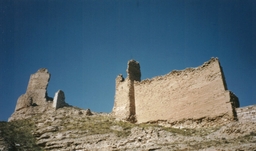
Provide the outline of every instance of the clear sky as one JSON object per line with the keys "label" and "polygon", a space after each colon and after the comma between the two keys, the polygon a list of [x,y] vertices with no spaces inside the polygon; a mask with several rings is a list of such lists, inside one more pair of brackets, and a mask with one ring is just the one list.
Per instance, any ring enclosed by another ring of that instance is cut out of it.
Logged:
{"label": "clear sky", "polygon": [[67,103],[84,109],[89,108],[93,111],[100,112],[111,112],[114,103],[115,79],[119,73],[126,77],[127,60],[134,59],[140,62],[142,75],[142,79],[151,78],[158,75],[166,74],[175,69],[181,70],[190,67],[196,67],[213,57],[218,57],[224,70],[228,89],[234,92],[239,98],[241,106],[256,104],[256,0],[250,0],[75,0],[0,0],[0,120],[7,120],[13,112],[19,96],[25,93],[30,75],[34,73],[40,68],[47,68],[51,74],[51,79],[48,86],[48,93],[51,98],[60,89],[65,92]]}

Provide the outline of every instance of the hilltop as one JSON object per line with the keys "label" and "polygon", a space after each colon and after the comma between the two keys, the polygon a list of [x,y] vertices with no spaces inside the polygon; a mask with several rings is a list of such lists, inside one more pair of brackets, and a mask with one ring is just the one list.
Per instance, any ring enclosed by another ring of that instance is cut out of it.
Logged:
{"label": "hilltop", "polygon": [[216,126],[190,129],[186,128],[182,129],[162,126],[156,123],[133,124],[129,122],[116,120],[114,117],[109,114],[103,113],[94,113],[89,110],[85,110],[73,107],[66,107],[44,114],[39,114],[32,118],[5,123],[1,122],[1,134],[0,149],[4,151],[9,147],[12,150],[58,150],[66,151],[71,150],[104,150],[108,151],[115,150],[136,150],[140,151],[145,150],[151,151],[156,150],[226,150],[256,150],[256,131],[255,122],[249,121],[234,121],[222,126],[214,125]]}
{"label": "hilltop", "polygon": [[48,150],[65,151],[104,150],[108,151],[117,150],[146,151],[161,150],[252,150],[256,150],[256,105],[245,107],[239,107],[239,101],[237,96],[232,92],[228,90],[223,71],[218,58],[213,58],[197,68],[190,68],[180,71],[173,71],[166,75],[156,77],[152,79],[141,80],[140,64],[134,60],[128,61],[127,68],[127,79],[120,75],[116,78],[116,85],[115,104],[111,113],[99,113],[93,112],[89,109],[84,110],[70,105],[65,102],[65,94],[62,90],[58,90],[53,98],[48,96],[47,89],[48,84],[51,75],[46,68],[39,69],[37,72],[31,75],[26,92],[18,98],[15,110],[7,122],[0,122],[0,151],[15,150]]}

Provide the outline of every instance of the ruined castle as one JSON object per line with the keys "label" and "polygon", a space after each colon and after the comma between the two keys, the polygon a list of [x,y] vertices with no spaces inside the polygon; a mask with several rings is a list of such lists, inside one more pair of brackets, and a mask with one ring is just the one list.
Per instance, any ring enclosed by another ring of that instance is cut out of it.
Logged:
{"label": "ruined castle", "polygon": [[[26,93],[19,97],[17,103],[15,110],[9,120],[10,121],[30,118],[31,123],[22,121],[27,134],[31,132],[36,141],[36,144],[44,150],[201,150],[255,150],[255,139],[256,105],[239,108],[239,103],[238,99],[232,92],[228,91],[223,72],[218,59],[214,58],[196,68],[190,68],[179,71],[173,71],[165,75],[141,81],[141,75],[140,64],[134,60],[128,61],[127,76],[125,79],[121,74],[116,79],[116,86],[115,103],[113,109],[112,114],[100,113],[91,113],[89,109],[85,110],[70,106],[65,101],[64,91],[58,90],[53,98],[49,97],[47,93],[47,88],[50,78],[50,74],[47,69],[43,68],[30,76]],[[10,149],[10,147],[17,147],[18,150],[34,150],[35,145],[31,145],[31,136],[27,136],[22,133],[14,136],[16,139],[6,139],[1,132],[0,139],[0,150]],[[130,124],[118,121],[116,119],[140,123],[156,123],[160,126],[149,124],[145,128],[145,124]],[[9,123],[14,126],[10,126],[11,131],[19,122]],[[8,126],[1,129],[2,132],[8,132]],[[190,128],[192,129],[176,130],[172,128]],[[162,126],[171,127],[171,129],[163,127]],[[238,121],[231,121],[238,118]],[[16,134],[17,131],[11,132]],[[26,129],[31,127],[31,130]]]}
{"label": "ruined castle", "polygon": [[39,114],[60,108],[65,106],[69,106],[65,101],[65,95],[63,91],[62,90],[58,90],[55,94],[54,98],[49,97],[47,93],[47,89],[48,83],[50,79],[50,74],[47,69],[43,68],[41,68],[35,73],[31,75],[29,81],[27,89],[25,94],[22,95],[18,98],[15,110],[11,117],[10,117],[8,121],[19,119],[28,118],[33,116],[37,114]]}
{"label": "ruined castle", "polygon": [[238,99],[231,91],[227,90],[227,86],[222,68],[218,59],[213,57],[211,60],[196,68],[190,68],[180,71],[175,70],[165,75],[141,81],[141,77],[140,64],[134,60],[130,60],[128,63],[127,72],[127,76],[125,79],[122,75],[118,75],[116,79],[116,86],[114,107],[112,112],[116,118],[130,121],[140,123],[155,121],[166,121],[170,123],[187,120],[217,119],[215,118],[220,116],[222,120],[232,120],[237,117],[235,108],[239,107],[239,103]]}
{"label": "ruined castle", "polygon": [[[116,79],[116,87],[114,105],[112,112],[112,115],[117,119],[140,123],[162,121],[176,125],[187,123],[187,127],[191,125],[191,122],[196,124],[205,122],[210,123],[224,124],[235,119],[242,120],[251,120],[256,121],[256,107],[255,105],[247,107],[239,108],[239,102],[237,97],[232,92],[228,90],[223,71],[219,61],[217,58],[213,58],[197,68],[189,68],[179,71],[175,70],[165,75],[155,77],[151,79],[141,80],[141,75],[140,64],[134,60],[128,61],[127,76],[125,79],[122,75],[118,75]],[[33,117],[37,114],[42,114],[46,112],[53,112],[57,109],[62,107],[69,106],[65,101],[65,93],[61,90],[57,91],[53,99],[47,95],[47,88],[50,78],[50,74],[47,69],[43,68],[30,76],[26,93],[22,95],[18,98],[15,110],[11,117],[10,116],[9,121]]]}

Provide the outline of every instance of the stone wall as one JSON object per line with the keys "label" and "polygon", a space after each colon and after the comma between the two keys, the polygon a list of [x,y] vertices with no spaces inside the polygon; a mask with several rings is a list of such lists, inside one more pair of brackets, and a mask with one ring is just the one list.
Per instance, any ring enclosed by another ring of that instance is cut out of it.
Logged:
{"label": "stone wall", "polygon": [[134,60],[130,60],[128,63],[127,71],[127,75],[128,75],[126,79],[124,79],[122,75],[118,75],[118,76],[116,79],[116,86],[115,103],[113,109],[113,114],[114,114],[116,118],[130,121],[135,122],[135,102],[134,81],[140,81],[141,77],[140,66],[138,62]]}
{"label": "stone wall", "polygon": [[252,121],[256,122],[256,105],[250,105],[252,106],[248,106],[239,108],[236,109],[237,113],[238,120],[241,121]]}
{"label": "stone wall", "polygon": [[129,120],[132,115],[134,115],[135,114],[131,112],[133,112],[136,110],[132,109],[134,105],[131,103],[133,103],[132,98],[134,96],[130,96],[133,94],[133,85],[131,80],[126,80],[126,81],[118,83],[117,84],[117,91],[121,92],[115,95],[115,99],[120,101],[116,101],[113,109],[117,118],[128,120]]}
{"label": "stone wall", "polygon": [[[191,119],[196,120],[204,118],[213,119],[217,117],[224,116],[229,120],[233,120],[236,114],[234,108],[239,106],[238,98],[231,92],[227,90],[227,88],[223,72],[218,59],[212,58],[211,60],[196,68],[190,68],[180,71],[173,71],[166,75],[144,80],[140,82],[139,80],[134,80],[134,99],[130,101],[126,90],[129,77],[122,81],[117,82],[116,88],[115,105],[113,111],[114,115],[121,119],[125,119],[124,114],[125,112],[129,112],[129,109],[135,109],[134,114],[138,123],[163,120],[171,123],[177,121],[181,121],[185,119]],[[135,102],[134,107],[130,108],[124,107],[128,104],[124,102],[131,102]],[[121,99],[121,97],[126,97],[126,99]],[[120,108],[117,113],[116,108]],[[129,62],[128,64],[128,70],[129,68]]]}

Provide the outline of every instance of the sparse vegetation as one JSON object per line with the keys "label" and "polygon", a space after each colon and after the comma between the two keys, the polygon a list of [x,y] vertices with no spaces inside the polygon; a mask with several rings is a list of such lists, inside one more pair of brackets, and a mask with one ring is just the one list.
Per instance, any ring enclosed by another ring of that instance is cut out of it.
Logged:
{"label": "sparse vegetation", "polygon": [[[27,120],[20,120],[7,123],[8,122],[0,122],[0,129],[1,131],[0,136],[5,136],[3,137],[15,146],[16,145],[17,150],[42,150],[41,146],[45,150],[52,150],[62,146],[71,148],[72,145],[78,146],[86,143],[90,144],[103,142],[110,137],[116,141],[120,140],[120,142],[114,145],[120,145],[124,147],[126,143],[141,143],[145,145],[141,148],[148,144],[147,141],[152,139],[157,146],[161,148],[176,150],[190,150],[188,149],[196,150],[219,146],[232,146],[232,144],[246,144],[255,143],[255,139],[256,133],[252,130],[238,137],[232,136],[234,132],[242,132],[233,130],[235,126],[208,128],[186,129],[181,129],[161,126],[155,123],[132,124],[128,122],[115,120],[111,115],[105,114],[97,114],[90,116],[84,114],[80,114],[77,109],[71,108],[64,108],[50,114],[39,115]],[[157,141],[159,137],[162,141]],[[37,146],[36,139],[39,141]],[[114,134],[117,137],[112,137]],[[108,134],[106,135],[100,135],[102,134]],[[91,138],[88,140],[85,138]],[[92,137],[91,135],[96,135]],[[59,142],[64,142],[63,144]]]}
{"label": "sparse vegetation", "polygon": [[35,138],[32,134],[32,131],[35,130],[35,123],[31,120],[27,119],[29,120],[21,120],[10,122],[0,122],[0,127],[1,135],[8,143],[13,145],[15,149],[14,150],[22,151],[29,150],[38,151],[42,150],[36,143]]}
{"label": "sparse vegetation", "polygon": [[[62,117],[66,119],[59,120],[60,123],[58,124],[62,126],[60,130],[60,131],[77,130],[82,131],[86,133],[86,135],[100,134],[115,133],[117,136],[122,137],[128,136],[132,127],[136,126],[137,125],[128,122],[118,121],[116,121],[111,117],[100,115],[96,115],[92,116],[88,116],[83,118],[81,118]],[[122,127],[123,131],[119,131],[111,129],[111,126],[118,126]]]}

